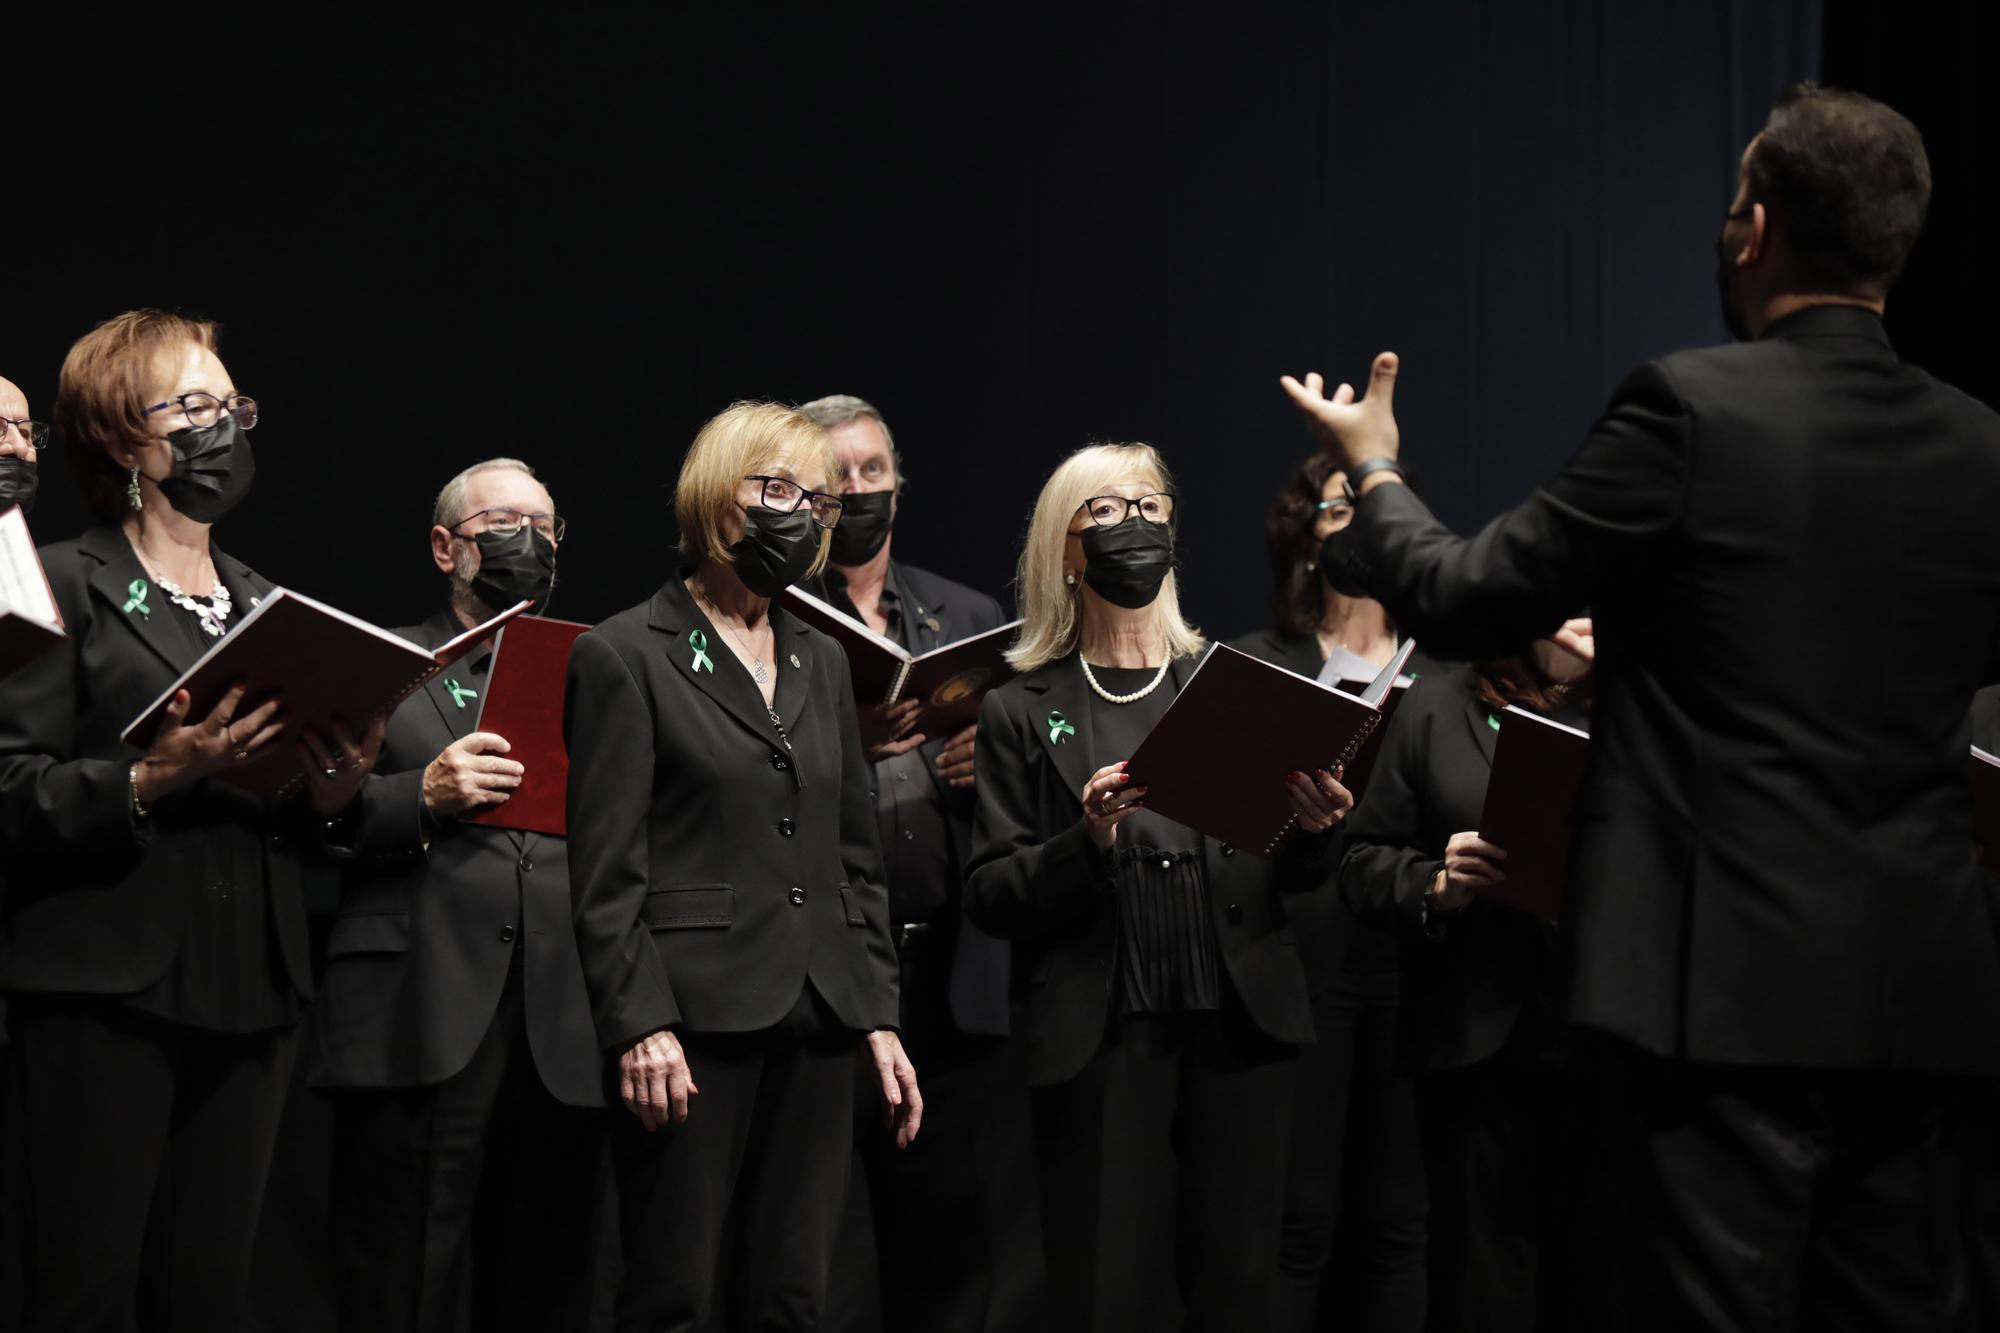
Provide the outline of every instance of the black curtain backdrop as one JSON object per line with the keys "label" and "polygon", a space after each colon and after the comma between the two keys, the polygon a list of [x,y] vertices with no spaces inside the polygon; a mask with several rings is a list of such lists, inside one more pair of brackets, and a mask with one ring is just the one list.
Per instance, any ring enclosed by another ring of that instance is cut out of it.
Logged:
{"label": "black curtain backdrop", "polygon": [[[7,105],[8,265],[0,364],[46,416],[63,350],[96,320],[136,304],[172,305],[222,320],[234,379],[264,403],[256,494],[218,538],[269,576],[389,624],[418,618],[443,594],[424,545],[432,496],[460,466],[502,453],[532,461],[573,523],[554,614],[592,620],[646,597],[670,568],[672,476],[699,423],[732,400],[858,392],[888,413],[912,478],[897,543],[903,557],[1002,594],[1040,481],[1067,450],[1093,439],[1147,439],[1165,449],[1184,495],[1184,600],[1205,629],[1231,635],[1265,621],[1264,507],[1310,442],[1275,386],[1284,371],[1359,376],[1380,347],[1402,352],[1405,453],[1441,513],[1468,528],[1517,500],[1563,459],[1621,373],[1646,356],[1718,338],[1712,247],[1740,151],[1780,87],[1819,68],[1819,3],[1468,3],[1404,5],[678,8],[426,27],[326,12],[135,31],[108,22],[19,57],[30,94]],[[84,521],[76,490],[53,452],[37,536],[71,536]]]}

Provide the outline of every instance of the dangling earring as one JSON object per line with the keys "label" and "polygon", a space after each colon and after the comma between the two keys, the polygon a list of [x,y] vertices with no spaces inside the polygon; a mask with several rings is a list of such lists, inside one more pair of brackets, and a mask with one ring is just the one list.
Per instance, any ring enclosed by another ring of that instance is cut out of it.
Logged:
{"label": "dangling earring", "polygon": [[131,508],[135,511],[142,510],[142,496],[139,481],[139,471],[135,465],[130,470],[126,495]]}

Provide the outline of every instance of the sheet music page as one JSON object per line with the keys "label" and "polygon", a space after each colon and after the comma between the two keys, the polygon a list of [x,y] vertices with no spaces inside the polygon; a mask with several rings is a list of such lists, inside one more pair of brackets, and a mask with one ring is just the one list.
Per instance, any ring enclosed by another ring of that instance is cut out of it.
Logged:
{"label": "sheet music page", "polygon": [[0,611],[9,611],[52,627],[59,626],[59,616],[40,564],[22,510],[17,506],[0,515]]}

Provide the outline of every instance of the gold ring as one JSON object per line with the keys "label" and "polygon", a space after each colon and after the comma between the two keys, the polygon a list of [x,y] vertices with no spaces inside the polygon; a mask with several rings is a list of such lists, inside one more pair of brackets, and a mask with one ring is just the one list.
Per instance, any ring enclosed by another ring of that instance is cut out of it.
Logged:
{"label": "gold ring", "polygon": [[234,760],[238,762],[247,762],[251,757],[250,751],[246,748],[239,746],[233,753]]}

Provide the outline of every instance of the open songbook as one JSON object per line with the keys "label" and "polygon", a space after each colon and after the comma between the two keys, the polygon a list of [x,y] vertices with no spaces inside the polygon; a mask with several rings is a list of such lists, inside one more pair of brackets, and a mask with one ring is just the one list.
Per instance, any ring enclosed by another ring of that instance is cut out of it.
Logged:
{"label": "open songbook", "polygon": [[1385,718],[1384,705],[1416,644],[1409,640],[1363,691],[1353,695],[1221,644],[1212,645],[1178,696],[1126,764],[1134,787],[1148,787],[1147,808],[1237,848],[1264,856],[1275,855],[1296,824],[1297,814],[1286,787],[1290,772],[1337,771],[1350,765]]}
{"label": "open songbook", "polygon": [[187,721],[200,721],[238,681],[249,686],[238,711],[245,715],[275,694],[282,694],[287,730],[254,760],[222,770],[217,777],[255,793],[282,795],[303,780],[292,741],[308,725],[324,731],[338,718],[357,730],[485,643],[498,629],[532,605],[525,601],[431,651],[300,593],[279,587],[269,594],[125,729],[121,739],[142,749],[149,746],[175,693],[184,689],[192,695]]}
{"label": "open songbook", "polygon": [[1502,883],[1478,889],[1480,895],[1554,921],[1559,916],[1566,878],[1571,832],[1571,815],[1588,756],[1589,733],[1508,705],[1501,714],[1491,773],[1479,825],[1479,836],[1507,852]]}
{"label": "open songbook", "polygon": [[795,586],[782,594],[786,609],[836,641],[848,657],[856,700],[864,707],[861,720],[864,738],[871,743],[881,740],[875,707],[891,705],[907,698],[921,699],[922,705],[915,729],[936,740],[976,721],[984,695],[1014,675],[1004,655],[1023,622],[1018,619],[988,631],[915,655],[859,620]]}
{"label": "open songbook", "polygon": [[0,677],[5,675],[60,642],[66,635],[56,603],[36,552],[22,509],[16,505],[0,513]]}

